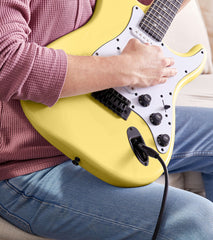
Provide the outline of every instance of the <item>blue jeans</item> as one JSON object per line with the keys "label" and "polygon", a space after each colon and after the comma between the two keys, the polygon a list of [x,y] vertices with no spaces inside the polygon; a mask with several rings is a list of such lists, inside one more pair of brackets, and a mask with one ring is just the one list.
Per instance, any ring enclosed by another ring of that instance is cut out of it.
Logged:
{"label": "blue jeans", "polygon": [[[42,236],[55,239],[70,240],[150,240],[154,230],[162,199],[163,185],[155,183],[146,186],[134,188],[119,188],[103,182],[81,168],[73,165],[70,160],[62,164],[27,175],[0,182],[0,215],[4,218],[25,231]],[[213,240],[213,123],[213,109],[207,109],[178,107],[176,113],[177,118],[176,125],[176,138],[173,156],[169,165],[170,172],[197,171],[202,172],[208,200],[195,194],[170,187],[164,216],[158,239],[163,240]]]}

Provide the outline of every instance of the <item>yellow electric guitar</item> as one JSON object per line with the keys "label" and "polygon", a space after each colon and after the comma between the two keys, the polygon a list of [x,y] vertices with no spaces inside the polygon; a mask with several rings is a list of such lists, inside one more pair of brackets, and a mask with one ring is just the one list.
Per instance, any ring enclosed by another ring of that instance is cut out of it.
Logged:
{"label": "yellow electric guitar", "polygon": [[165,84],[147,88],[132,89],[127,87],[113,89],[59,100],[54,106],[50,108],[41,104],[28,101],[20,101],[27,117],[37,131],[53,145],[78,164],[99,178],[113,185],[124,187],[134,187],[148,184],[154,181],[162,174],[163,170],[159,162],[140,151],[139,145],[143,144],[157,151],[165,163],[169,163],[173,148],[175,135],[175,101],[180,88],[196,77],[202,72],[205,63],[206,55],[203,45],[196,45],[186,53],[177,53],[167,47],[162,40],[183,0],[156,0],[150,5],[151,1],[146,1],[142,4],[135,0],[97,0],[94,13],[89,22],[79,29],[62,37],[51,43],[48,47],[58,49],[62,49],[69,54],[78,55],[95,55],[106,56],[120,54],[127,43],[131,38],[137,38],[142,42],[160,46],[166,56],[175,58],[175,66],[178,70],[178,75],[168,80]]}

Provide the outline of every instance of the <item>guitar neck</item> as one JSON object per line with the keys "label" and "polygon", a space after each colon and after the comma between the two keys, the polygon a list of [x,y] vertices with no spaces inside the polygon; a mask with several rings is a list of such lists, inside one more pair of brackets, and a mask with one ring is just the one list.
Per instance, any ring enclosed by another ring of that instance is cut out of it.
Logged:
{"label": "guitar neck", "polygon": [[151,37],[160,42],[162,40],[166,33],[170,25],[177,13],[182,4],[183,0],[155,0],[148,10],[146,14],[142,20],[139,25],[143,31],[145,31]]}

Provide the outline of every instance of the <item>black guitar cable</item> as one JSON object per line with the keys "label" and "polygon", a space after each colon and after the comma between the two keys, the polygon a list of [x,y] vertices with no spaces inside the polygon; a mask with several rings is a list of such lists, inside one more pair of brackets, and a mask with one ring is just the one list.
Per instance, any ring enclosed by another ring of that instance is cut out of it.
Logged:
{"label": "black guitar cable", "polygon": [[161,206],[157,221],[155,228],[154,235],[153,233],[152,240],[156,240],[157,238],[158,233],[161,225],[163,214],[165,207],[167,197],[169,182],[168,170],[164,162],[160,156],[156,151],[151,148],[146,146],[143,144],[139,144],[139,148],[149,156],[153,158],[158,159],[162,166],[164,171],[165,180],[164,191]]}

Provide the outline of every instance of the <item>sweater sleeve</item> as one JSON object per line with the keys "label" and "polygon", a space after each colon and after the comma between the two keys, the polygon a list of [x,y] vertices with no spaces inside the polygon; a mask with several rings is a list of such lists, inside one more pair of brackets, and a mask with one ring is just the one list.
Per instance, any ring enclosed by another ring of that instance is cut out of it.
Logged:
{"label": "sweater sleeve", "polygon": [[0,86],[0,101],[9,101],[12,99],[17,99],[30,100],[42,103],[46,105],[51,106],[57,101],[60,95],[66,75],[67,67],[67,56],[65,52],[61,50],[50,49],[46,47],[39,46],[37,43],[27,41],[31,31],[29,26],[31,14],[30,9],[30,0],[1,0],[0,3]]}

